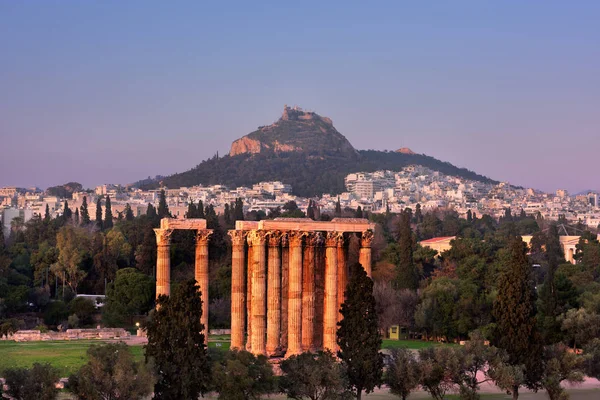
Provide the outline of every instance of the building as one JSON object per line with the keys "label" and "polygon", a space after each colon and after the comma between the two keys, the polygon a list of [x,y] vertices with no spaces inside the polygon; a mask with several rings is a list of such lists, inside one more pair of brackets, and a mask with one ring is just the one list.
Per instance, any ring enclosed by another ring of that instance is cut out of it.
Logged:
{"label": "building", "polygon": [[437,251],[439,255],[443,252],[451,249],[451,241],[456,239],[456,236],[451,236],[449,237],[439,237],[433,238],[426,240],[420,242],[420,246],[427,247]]}

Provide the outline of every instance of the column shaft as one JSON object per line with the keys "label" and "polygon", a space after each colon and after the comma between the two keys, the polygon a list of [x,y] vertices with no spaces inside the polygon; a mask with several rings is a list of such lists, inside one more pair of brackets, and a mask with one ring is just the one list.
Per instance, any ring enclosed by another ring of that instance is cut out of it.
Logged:
{"label": "column shaft", "polygon": [[202,311],[201,322],[204,326],[205,339],[207,340],[209,329],[208,325],[209,309],[209,274],[208,251],[208,246],[209,238],[212,233],[212,230],[198,230],[196,236],[195,263],[195,279],[200,288],[202,303]]}
{"label": "column shaft", "polygon": [[157,243],[157,255],[156,278],[156,299],[161,295],[170,295],[170,241],[172,230],[166,229],[154,229]]}
{"label": "column shaft", "polygon": [[314,330],[315,308],[315,251],[316,239],[314,233],[309,233],[306,238],[306,244],[304,250],[303,270],[302,293],[302,351],[310,351],[314,350]]}
{"label": "column shaft", "polygon": [[245,232],[234,230],[228,231],[232,241],[232,272],[231,303],[231,348],[241,350],[244,348],[244,328],[246,315],[245,294]]}
{"label": "column shaft", "polygon": [[282,266],[281,289],[282,304],[281,305],[281,337],[280,342],[283,352],[287,351],[288,339],[288,304],[289,282],[289,242],[286,233],[282,237]]}
{"label": "column shaft", "polygon": [[337,256],[338,268],[338,282],[337,299],[338,321],[342,320],[342,315],[340,311],[342,303],[345,301],[345,292],[347,284],[348,275],[347,260],[347,253],[346,240],[344,236],[341,236],[341,240],[338,240]]}
{"label": "column shaft", "polygon": [[371,245],[373,238],[373,231],[369,230],[362,233],[361,242],[360,240],[361,245],[359,253],[359,263],[362,265],[366,272],[368,277],[371,277],[372,272],[371,259]]}
{"label": "column shaft", "polygon": [[302,343],[301,339],[302,335],[302,276],[302,251],[303,233],[299,232],[292,232],[288,235],[289,243],[289,276],[288,307],[288,345],[286,357],[302,353]]}
{"label": "column shaft", "polygon": [[323,350],[329,350],[334,353],[337,351],[336,335],[337,327],[337,317],[338,313],[337,309],[338,277],[338,242],[340,235],[336,232],[330,232],[327,234],[326,245],[325,285],[325,303],[324,312],[323,335]]}
{"label": "column shaft", "polygon": [[268,289],[267,304],[267,340],[266,349],[267,355],[272,355],[281,350],[280,344],[281,324],[281,257],[280,246],[281,236],[280,232],[270,232],[268,239]]}
{"label": "column shaft", "polygon": [[264,231],[255,230],[250,232],[249,236],[253,243],[253,253],[252,290],[252,334],[251,339],[252,353],[256,355],[262,354],[266,354],[265,342],[266,328],[266,246],[265,248],[266,239]]}
{"label": "column shaft", "polygon": [[246,290],[247,314],[246,319],[247,327],[247,331],[246,350],[251,352],[252,346],[251,338],[252,336],[252,274],[254,262],[253,251],[253,247],[250,239],[248,237],[248,250],[246,267],[247,279],[246,283],[247,285]]}

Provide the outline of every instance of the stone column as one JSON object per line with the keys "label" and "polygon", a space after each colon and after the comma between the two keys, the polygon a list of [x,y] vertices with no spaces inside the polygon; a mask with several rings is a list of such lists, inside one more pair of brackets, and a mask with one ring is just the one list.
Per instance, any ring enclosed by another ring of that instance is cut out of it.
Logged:
{"label": "stone column", "polygon": [[281,351],[280,341],[281,327],[281,253],[280,249],[281,233],[277,231],[268,233],[268,282],[267,289],[268,293],[267,298],[267,337],[266,352],[269,357]]}
{"label": "stone column", "polygon": [[266,330],[266,250],[265,246],[266,242],[266,231],[254,230],[249,233],[249,238],[252,242],[253,247],[252,286],[252,302],[251,306],[252,310],[252,330],[251,339],[252,353],[256,355],[266,354],[265,342]]}
{"label": "stone column", "polygon": [[170,294],[170,249],[171,235],[174,230],[168,229],[154,229],[157,243],[157,255],[156,278],[156,298],[163,294],[169,296]]}
{"label": "stone column", "polygon": [[315,233],[307,233],[305,243],[303,269],[302,296],[302,351],[314,351],[314,331],[315,309],[315,248],[317,239]]}
{"label": "stone column", "polygon": [[231,307],[231,348],[241,350],[244,348],[244,328],[246,316],[245,291],[245,246],[246,232],[235,230],[228,231],[232,241],[232,268]]}
{"label": "stone column", "polygon": [[289,243],[287,234],[283,234],[281,240],[282,252],[281,263],[282,272],[281,281],[281,337],[280,342],[283,352],[285,352],[287,348],[288,338],[288,304],[289,282]]}
{"label": "stone column", "polygon": [[289,275],[288,282],[289,286],[288,297],[288,345],[286,357],[302,353],[302,264],[302,256],[303,232],[291,232],[288,234],[289,246]]}
{"label": "stone column", "polygon": [[198,230],[196,234],[195,265],[195,279],[200,288],[202,303],[202,313],[201,322],[204,326],[205,339],[208,340],[209,298],[209,274],[208,251],[208,245],[209,239],[212,234],[212,230]]}
{"label": "stone column", "polygon": [[371,277],[372,272],[371,259],[371,246],[373,238],[373,230],[368,230],[363,232],[360,242],[361,245],[359,255],[359,263],[362,265],[366,272],[368,277]]}
{"label": "stone column", "polygon": [[340,234],[337,244],[338,279],[337,301],[338,321],[341,321],[342,315],[340,311],[342,303],[345,301],[345,292],[348,280],[347,255],[347,239],[344,234]]}
{"label": "stone column", "polygon": [[338,311],[336,308],[338,303],[337,299],[338,283],[338,245],[340,238],[343,243],[343,237],[337,232],[328,232],[325,243],[326,247],[325,284],[325,300],[323,328],[323,350],[329,350],[335,354],[337,350],[336,335],[337,327]]}
{"label": "stone column", "polygon": [[246,285],[246,303],[247,310],[246,317],[247,329],[247,333],[246,350],[251,352],[252,346],[251,340],[252,334],[252,274],[254,262],[252,242],[250,237],[247,236],[248,250],[247,255],[246,272],[247,276]]}

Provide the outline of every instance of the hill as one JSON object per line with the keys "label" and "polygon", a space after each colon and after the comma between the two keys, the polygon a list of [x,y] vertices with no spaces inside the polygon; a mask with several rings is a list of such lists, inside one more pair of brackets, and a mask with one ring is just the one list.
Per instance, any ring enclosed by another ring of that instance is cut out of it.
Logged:
{"label": "hill", "polygon": [[429,156],[414,153],[408,149],[392,152],[368,150],[357,151],[344,136],[334,128],[331,119],[296,108],[285,107],[282,117],[272,125],[263,127],[233,142],[230,153],[223,157],[216,156],[204,161],[190,170],[166,177],[160,180],[139,182],[138,186],[145,188],[153,188],[163,185],[170,188],[175,188],[185,186],[223,184],[231,187],[248,186],[261,181],[278,180],[292,185],[294,194],[305,197],[309,197],[326,193],[337,194],[345,191],[344,179],[347,174],[360,171],[369,172],[380,170],[399,170],[411,164],[421,165],[445,174],[485,182],[496,182],[486,177]]}

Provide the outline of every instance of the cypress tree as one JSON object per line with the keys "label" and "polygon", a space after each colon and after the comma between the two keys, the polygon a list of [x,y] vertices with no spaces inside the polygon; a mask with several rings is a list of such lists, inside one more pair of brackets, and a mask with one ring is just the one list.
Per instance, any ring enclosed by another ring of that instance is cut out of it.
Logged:
{"label": "cypress tree", "polygon": [[235,203],[234,213],[233,217],[234,221],[242,221],[244,220],[243,201],[241,198],[236,198]]}
{"label": "cypress tree", "polygon": [[[511,237],[509,241],[498,281],[497,289],[498,293],[493,308],[493,315],[496,321],[496,330],[491,344],[505,350],[508,356],[508,364],[515,366],[521,365],[525,366],[525,378],[526,386],[533,390],[538,389],[541,376],[541,370],[540,355],[542,351],[541,338],[536,328],[535,290],[531,272],[526,253],[526,247],[520,237]],[[512,390],[513,398],[518,397],[519,386],[517,384]]]}
{"label": "cypress tree", "polygon": [[147,325],[148,341],[145,355],[147,360],[153,358],[157,380],[154,389],[154,395],[156,399],[196,399],[202,394],[207,393],[210,382],[210,366],[203,331],[204,327],[200,321],[202,314],[202,302],[200,292],[195,280],[189,280],[175,287],[171,296],[160,295],[157,301],[157,307],[151,320]]}
{"label": "cypress tree", "polygon": [[146,215],[151,219],[157,218],[157,215],[156,210],[152,204],[150,203],[149,203],[147,208]]}
{"label": "cypress tree", "polygon": [[398,228],[398,249],[395,262],[396,267],[396,271],[395,287],[398,289],[408,289],[415,290],[418,288],[419,280],[418,272],[413,259],[413,243],[412,232],[410,224],[411,214],[405,210],[400,214],[400,218]]}
{"label": "cypress tree", "polygon": [[197,218],[205,219],[206,217],[202,200],[200,200],[198,201],[197,212]]}
{"label": "cypress tree", "polygon": [[125,210],[125,218],[127,221],[131,221],[134,219],[134,215],[130,205],[129,203],[126,203]]}
{"label": "cypress tree", "polygon": [[231,216],[230,207],[228,203],[226,203],[224,207],[224,221],[227,227],[229,227],[231,224]]}
{"label": "cypress tree", "polygon": [[82,204],[80,208],[80,213],[81,221],[82,225],[86,225],[90,223],[90,218],[88,210],[87,199],[86,195],[83,198]]}
{"label": "cypress tree", "polygon": [[159,219],[165,218],[171,216],[168,207],[166,200],[166,194],[164,189],[162,189],[160,193],[159,199],[159,203],[158,207],[157,212]]}
{"label": "cypress tree", "polygon": [[313,206],[313,201],[311,200],[309,200],[309,204],[307,210],[307,217],[312,220],[316,219],[315,218],[315,214]]}
{"label": "cypress tree", "polygon": [[553,223],[549,228],[548,233],[544,235],[545,241],[545,257],[548,265],[548,269],[540,293],[540,324],[543,329],[546,344],[551,344],[560,340],[560,323],[556,320],[560,312],[558,309],[558,291],[556,285],[556,272],[560,264],[564,259],[563,251],[561,247],[557,227]]}
{"label": "cypress tree", "polygon": [[74,221],[76,225],[79,225],[80,219],[79,208],[75,208]]}
{"label": "cypress tree", "polygon": [[98,197],[96,205],[96,224],[101,231],[103,228],[103,215],[102,210],[101,197]]}
{"label": "cypress tree", "polygon": [[69,207],[68,202],[69,201],[65,200],[64,205],[63,218],[64,216],[65,221],[71,219],[72,215],[72,212],[70,208]]}
{"label": "cypress tree", "polygon": [[363,212],[361,206],[358,206],[358,207],[355,213],[355,218],[363,218]]}
{"label": "cypress tree", "polygon": [[49,206],[47,203],[46,205],[44,218],[44,222],[49,222],[51,219],[50,213]]}
{"label": "cypress tree", "polygon": [[113,227],[113,219],[111,203],[109,195],[106,195],[105,206],[105,211],[104,226],[103,224],[104,229],[109,229]]}
{"label": "cypress tree", "polygon": [[471,223],[473,220],[473,218],[471,210],[469,209],[467,212],[467,222]]}
{"label": "cypress tree", "polygon": [[191,201],[190,202],[188,205],[188,209],[185,215],[185,218],[196,218],[196,215],[197,213],[195,204]]}
{"label": "cypress tree", "polygon": [[341,312],[343,319],[338,323],[337,340],[339,347],[337,354],[346,368],[349,386],[356,398],[360,400],[363,392],[370,393],[374,388],[382,383],[383,356],[379,353],[382,341],[379,334],[375,299],[373,295],[373,282],[367,275],[363,267],[359,263],[352,264],[350,279],[345,292],[346,301],[341,305]]}
{"label": "cypress tree", "polygon": [[416,207],[415,208],[415,213],[414,217],[415,219],[415,223],[419,224],[423,222],[423,217],[420,203],[417,203]]}
{"label": "cypress tree", "polygon": [[342,215],[341,205],[339,196],[338,195],[337,201],[335,207],[335,214],[334,212],[335,217],[341,217]]}

